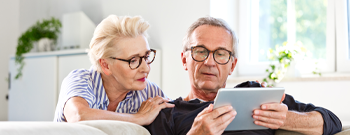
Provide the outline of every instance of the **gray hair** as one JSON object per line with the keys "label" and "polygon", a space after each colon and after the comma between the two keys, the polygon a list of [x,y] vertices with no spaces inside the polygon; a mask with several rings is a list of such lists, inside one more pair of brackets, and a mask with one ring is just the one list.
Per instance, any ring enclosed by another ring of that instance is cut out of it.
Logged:
{"label": "gray hair", "polygon": [[187,34],[183,40],[183,49],[185,52],[187,48],[189,48],[191,41],[191,36],[195,29],[202,25],[208,25],[212,26],[221,27],[225,29],[231,34],[232,44],[232,49],[233,57],[237,57],[237,56],[236,52],[238,43],[238,39],[235,33],[223,19],[216,18],[212,17],[203,17],[201,18],[200,18],[190,26],[187,32]]}
{"label": "gray hair", "polygon": [[108,17],[103,20],[102,21],[96,28],[94,32],[93,38],[91,40],[90,45],[90,49],[88,54],[90,59],[90,62],[95,66],[97,71],[101,73],[101,67],[99,63],[99,60],[103,58],[107,58],[111,56],[112,56],[115,51],[115,49],[111,48],[115,45],[113,44],[116,43],[120,40],[124,38],[130,37],[135,38],[140,35],[142,35],[146,37],[148,37],[146,31],[149,27],[149,24],[142,17],[138,16],[133,17],[127,16],[121,16],[119,17],[115,15],[109,15]]}

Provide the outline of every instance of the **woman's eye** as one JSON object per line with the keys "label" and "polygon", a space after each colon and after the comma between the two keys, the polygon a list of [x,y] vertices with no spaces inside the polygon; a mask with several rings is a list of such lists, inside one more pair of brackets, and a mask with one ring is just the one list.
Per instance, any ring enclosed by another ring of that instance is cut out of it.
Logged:
{"label": "woman's eye", "polygon": [[136,59],[132,59],[130,62],[130,63],[134,63],[138,61]]}

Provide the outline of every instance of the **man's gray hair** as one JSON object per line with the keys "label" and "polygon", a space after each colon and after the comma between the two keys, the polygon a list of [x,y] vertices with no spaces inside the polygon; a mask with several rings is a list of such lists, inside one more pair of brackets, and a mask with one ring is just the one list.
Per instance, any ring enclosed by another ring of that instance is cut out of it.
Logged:
{"label": "man's gray hair", "polygon": [[192,41],[191,36],[192,34],[195,29],[202,25],[208,25],[212,26],[221,27],[225,29],[231,34],[232,48],[233,57],[237,57],[236,54],[237,56],[236,52],[238,44],[238,39],[235,33],[223,19],[211,17],[203,17],[201,18],[200,18],[190,26],[187,32],[187,34],[183,40],[183,51],[185,51],[190,47],[191,39]]}

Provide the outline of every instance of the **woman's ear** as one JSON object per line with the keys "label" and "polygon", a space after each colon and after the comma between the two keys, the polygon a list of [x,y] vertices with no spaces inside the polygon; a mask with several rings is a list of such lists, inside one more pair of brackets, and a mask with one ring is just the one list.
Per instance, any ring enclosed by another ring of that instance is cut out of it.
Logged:
{"label": "woman's ear", "polygon": [[109,64],[106,59],[100,59],[99,62],[101,68],[103,73],[107,75],[110,75],[111,73],[109,66]]}
{"label": "woman's ear", "polygon": [[188,71],[186,70],[188,70],[187,65],[187,60],[186,53],[185,55],[183,51],[181,54],[181,59],[183,66],[184,70]]}

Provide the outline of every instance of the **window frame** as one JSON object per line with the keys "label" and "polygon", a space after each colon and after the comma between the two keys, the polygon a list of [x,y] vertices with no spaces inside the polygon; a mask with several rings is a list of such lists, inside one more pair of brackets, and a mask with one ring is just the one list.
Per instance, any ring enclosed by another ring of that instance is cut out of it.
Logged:
{"label": "window frame", "polygon": [[350,25],[349,18],[349,12],[350,8],[349,3],[350,5],[349,0],[339,0],[335,1],[335,12],[336,20],[335,18],[336,24],[336,45],[337,51],[336,49],[337,56],[336,54],[337,59],[336,64],[336,69],[338,73],[350,72],[350,67],[349,48],[350,44],[349,37],[349,23]]}

